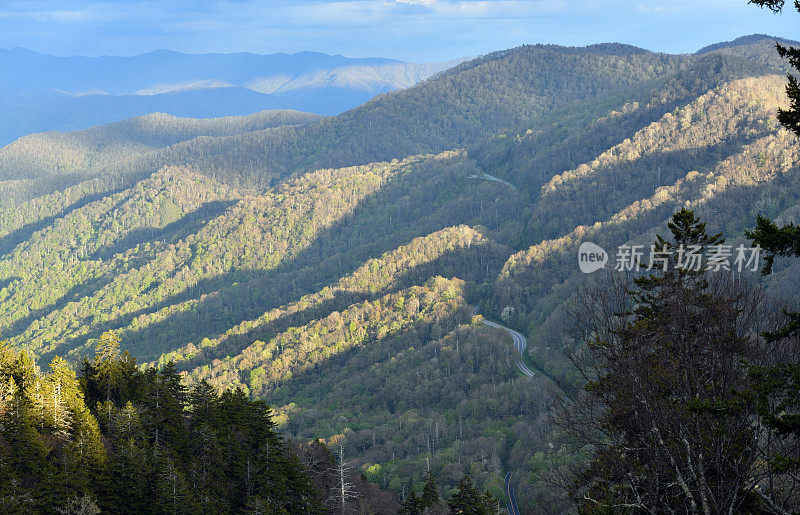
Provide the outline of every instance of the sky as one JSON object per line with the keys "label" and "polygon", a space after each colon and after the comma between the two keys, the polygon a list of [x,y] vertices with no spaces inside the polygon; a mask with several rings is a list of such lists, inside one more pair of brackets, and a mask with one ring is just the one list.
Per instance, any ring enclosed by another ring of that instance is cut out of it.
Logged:
{"label": "sky", "polygon": [[118,0],[110,1],[0,0],[0,48],[22,47],[57,55],[133,55],[161,48],[190,53],[218,52],[291,53],[307,50],[357,57],[388,57],[417,62],[443,61],[482,54],[528,43],[549,43],[580,46],[602,42],[622,42],[665,53],[692,52],[710,43],[730,40],[745,34],[762,33],[800,40],[800,16],[788,2],[783,14],[777,15],[747,4],[747,0],[317,0]]}

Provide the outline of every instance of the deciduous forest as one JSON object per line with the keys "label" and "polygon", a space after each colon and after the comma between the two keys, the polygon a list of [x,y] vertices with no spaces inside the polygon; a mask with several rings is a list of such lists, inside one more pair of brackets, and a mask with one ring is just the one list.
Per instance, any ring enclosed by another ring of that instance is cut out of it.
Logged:
{"label": "deciduous forest", "polygon": [[[0,149],[0,433],[0,511],[39,513],[503,513],[512,488],[521,513],[586,512],[791,513],[800,509],[798,435],[798,304],[800,300],[800,157],[796,42],[756,34],[677,56],[618,44],[567,47],[531,44],[471,59],[407,89],[377,96],[359,107],[330,118],[288,110],[203,120],[154,114],[79,131],[29,134]],[[761,247],[759,271],[738,274],[671,270],[614,273],[614,249],[625,244],[676,250],[690,244],[706,248],[722,242]],[[578,269],[577,250],[584,241],[598,244],[611,256],[606,269],[589,276]],[[483,323],[487,319],[517,331],[526,339],[523,352],[509,331]],[[764,1],[763,8],[781,11],[784,3]]]}

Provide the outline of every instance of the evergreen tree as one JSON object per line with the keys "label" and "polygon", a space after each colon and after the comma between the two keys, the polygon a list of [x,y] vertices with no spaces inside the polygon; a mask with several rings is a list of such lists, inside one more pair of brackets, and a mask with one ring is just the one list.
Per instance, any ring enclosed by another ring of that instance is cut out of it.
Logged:
{"label": "evergreen tree", "polygon": [[401,503],[399,513],[406,515],[418,515],[422,513],[425,508],[423,499],[418,495],[414,487],[412,487],[409,493]]}
{"label": "evergreen tree", "polygon": [[448,503],[452,514],[475,515],[487,515],[491,513],[493,508],[492,503],[489,497],[482,496],[478,490],[474,487],[471,479],[467,473],[459,482],[457,488],[458,491],[453,495]]}
{"label": "evergreen tree", "polygon": [[97,340],[95,356],[91,361],[84,359],[82,363],[80,374],[80,382],[83,390],[87,405],[93,409],[103,428],[111,416],[111,412],[114,406],[121,406],[132,400],[139,402],[141,397],[140,386],[140,380],[141,374],[137,368],[135,360],[127,351],[120,353],[120,347],[121,343],[117,335],[112,331],[107,331]]}
{"label": "evergreen tree", "polygon": [[184,412],[186,393],[186,388],[171,361],[160,372],[150,368],[146,373],[143,423],[148,432],[148,436],[154,456],[162,451],[185,458],[187,451],[187,438]]}
{"label": "evergreen tree", "polygon": [[[799,136],[800,136],[800,85],[797,80],[792,74],[788,74],[788,84],[786,89],[790,102],[790,109],[779,109],[778,114],[778,118],[782,125]],[[776,47],[779,55],[784,58],[788,59],[791,66],[800,73],[800,48],[784,46],[780,44],[776,43]],[[776,13],[780,13],[785,5],[785,0],[750,0],[750,2],[763,8],[765,7]],[[800,13],[800,2],[795,0],[794,5],[795,9]]]}
{"label": "evergreen tree", "polygon": [[760,492],[759,438],[753,425],[754,407],[741,401],[736,391],[749,383],[741,361],[761,358],[761,341],[752,335],[752,322],[760,317],[759,297],[728,275],[681,267],[681,249],[702,248],[723,242],[720,235],[710,235],[690,210],[680,210],[670,221],[671,242],[659,236],[653,246],[658,250],[672,251],[670,267],[635,279],[631,287],[621,277],[611,276],[607,283],[582,291],[573,313],[578,320],[593,321],[584,330],[587,352],[574,361],[587,382],[583,393],[561,411],[558,424],[597,450],[591,460],[578,471],[570,492],[582,510],[614,510],[618,509],[695,511],[708,512],[754,508],[760,504],[752,499]]}
{"label": "evergreen tree", "polygon": [[[771,459],[771,468],[782,476],[782,480],[796,486],[800,486],[800,414],[800,312],[785,311],[786,324],[777,330],[765,332],[764,338],[777,349],[772,353],[778,358],[769,364],[751,366],[749,371],[753,384],[745,396],[747,400],[756,402],[761,421],[774,435],[779,443]],[[746,235],[767,252],[762,272],[765,276],[772,273],[775,256],[786,256],[800,257],[800,227],[790,224],[781,227],[765,217],[758,216],[756,228]],[[798,502],[793,508],[800,507]]]}
{"label": "evergreen tree", "polygon": [[431,471],[427,470],[426,478],[421,497],[423,509],[436,508],[440,503],[440,499],[437,485],[434,477]]}
{"label": "evergreen tree", "polygon": [[[206,383],[197,384],[189,394],[172,362],[159,371],[151,368],[142,374],[128,365],[132,363],[115,351],[116,341],[108,338],[97,360],[83,362],[81,382],[63,358],[53,359],[48,375],[39,376],[31,358],[0,345],[0,512],[72,512],[79,510],[131,513],[317,513],[320,507],[319,495],[307,472],[276,431],[270,407],[262,402],[249,400],[241,389],[218,394]],[[102,428],[85,401],[94,386],[110,384],[113,394],[95,403],[96,413],[103,421]],[[120,408],[114,401],[130,397]]]}
{"label": "evergreen tree", "polygon": [[156,455],[154,461],[153,487],[152,496],[150,504],[157,512],[174,514],[189,513],[196,513],[195,497],[191,494],[181,469],[162,451]]}
{"label": "evergreen tree", "polygon": [[96,379],[104,396],[104,400],[109,403],[112,399],[112,395],[120,380],[122,371],[120,364],[120,341],[117,335],[112,331],[108,331],[102,334],[96,346],[96,353],[93,364]]}
{"label": "evergreen tree", "polygon": [[140,513],[147,510],[149,493],[148,479],[152,473],[151,455],[146,445],[146,434],[142,424],[139,410],[129,401],[121,410],[115,409],[107,434],[112,446],[107,484],[100,499],[100,505],[104,510],[128,513]]}

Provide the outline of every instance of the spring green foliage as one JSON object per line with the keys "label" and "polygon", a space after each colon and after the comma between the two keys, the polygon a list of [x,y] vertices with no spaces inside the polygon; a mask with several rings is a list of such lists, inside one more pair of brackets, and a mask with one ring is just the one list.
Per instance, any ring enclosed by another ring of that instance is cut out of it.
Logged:
{"label": "spring green foliage", "polygon": [[[783,131],[775,132],[777,125],[773,120],[771,132],[739,147],[745,141],[733,134],[727,157],[718,161],[705,151],[683,163],[673,163],[679,178],[658,182],[658,173],[670,168],[671,153],[665,149],[637,150],[637,141],[657,143],[671,138],[651,138],[661,127],[659,122],[641,131],[615,149],[573,170],[565,182],[551,181],[552,192],[541,191],[542,212],[530,221],[531,232],[561,225],[551,233],[561,236],[542,240],[510,257],[493,288],[495,293],[487,308],[497,312],[510,305],[516,307],[517,327],[527,329],[538,347],[536,363],[567,386],[573,379],[562,356],[575,348],[561,333],[563,315],[558,307],[582,280],[573,258],[581,241],[591,241],[610,251],[610,267],[614,264],[614,248],[625,243],[649,246],[653,239],[647,235],[662,227],[672,212],[687,205],[728,235],[742,243],[748,220],[762,213],[793,217],[798,205],[798,153],[795,136]],[[771,103],[752,119],[764,120],[751,127],[766,127],[773,119],[772,107],[782,98],[776,77],[768,81],[747,79],[729,84],[724,92],[711,94],[688,111],[702,104],[704,109],[712,110],[714,102],[728,95],[744,98],[770,90]],[[766,283],[779,291],[791,292],[798,279],[795,266],[783,265]],[[645,182],[649,182],[638,198],[626,204],[624,199],[604,218],[586,214],[616,202]],[[694,137],[725,140],[725,130],[711,129],[716,123],[737,118],[721,112],[710,120],[707,135]],[[550,209],[565,214],[556,218],[543,216],[549,202]],[[639,153],[652,153],[654,168]],[[665,116],[663,123],[674,123],[679,114]],[[688,136],[676,127],[673,133],[680,139]],[[699,166],[707,157],[712,159],[707,166]],[[571,181],[576,181],[582,186],[573,188]],[[750,128],[743,133],[756,134]],[[693,128],[703,125],[693,121]]]}
{"label": "spring green foliage", "polygon": [[[275,424],[291,439],[302,462],[337,463],[313,442],[343,446],[357,485],[361,474],[398,497],[413,488],[424,495],[428,462],[443,499],[449,499],[466,473],[478,489],[502,498],[502,478],[509,469],[523,480],[516,491],[522,512],[558,511],[545,471],[574,460],[573,448],[561,445],[547,417],[556,391],[573,391],[581,382],[564,357],[579,345],[563,335],[563,305],[585,278],[574,265],[575,250],[588,239],[609,250],[625,242],[649,245],[673,212],[688,206],[736,244],[757,214],[789,221],[800,215],[797,138],[780,128],[774,110],[787,107],[783,64],[770,52],[772,42],[758,36],[684,56],[656,54],[618,44],[579,49],[532,45],[485,56],[407,90],[384,95],[346,114],[322,120],[293,113],[266,113],[252,117],[198,122],[154,115],[76,133],[32,135],[0,150],[0,324],[12,345],[45,362],[59,355],[81,364],[79,382],[104,438],[144,438],[124,455],[106,459],[133,491],[161,492],[163,503],[181,503],[184,497],[168,496],[201,481],[188,456],[229,446],[228,433],[196,427],[209,436],[181,443],[177,406],[209,405],[207,389],[236,390],[275,406]],[[474,305],[489,319],[506,321],[529,337],[528,363],[536,377],[522,378],[508,334],[470,321]],[[800,287],[797,264],[777,260],[774,273],[763,280],[772,290],[792,293]],[[243,497],[216,491],[218,466],[205,478],[210,512]],[[162,483],[140,484],[128,465],[153,467]],[[154,430],[175,456],[153,461]],[[306,466],[326,503],[336,488]],[[100,337],[105,352],[84,361]],[[248,510],[272,501],[255,495]],[[175,374],[185,374],[188,390],[178,388]],[[225,406],[243,402],[237,393]],[[27,443],[35,454],[42,441]],[[129,420],[127,429],[112,421]]]}

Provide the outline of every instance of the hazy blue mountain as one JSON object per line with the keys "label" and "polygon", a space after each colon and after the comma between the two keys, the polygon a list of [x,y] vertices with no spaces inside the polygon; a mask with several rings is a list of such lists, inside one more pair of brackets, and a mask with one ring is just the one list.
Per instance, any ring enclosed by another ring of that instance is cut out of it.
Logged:
{"label": "hazy blue mountain", "polygon": [[290,109],[328,115],[337,114],[361,104],[378,94],[408,87],[448,67],[454,63],[417,64],[382,58],[355,58],[311,52],[264,55],[246,53],[230,54],[186,54],[163,50],[131,57],[57,57],[19,48],[0,50],[0,68],[11,71],[0,76],[0,109],[3,115],[0,125],[0,145],[27,134],[49,130],[74,130],[153,112],[163,112],[178,116],[203,117],[242,115],[269,109]]}

